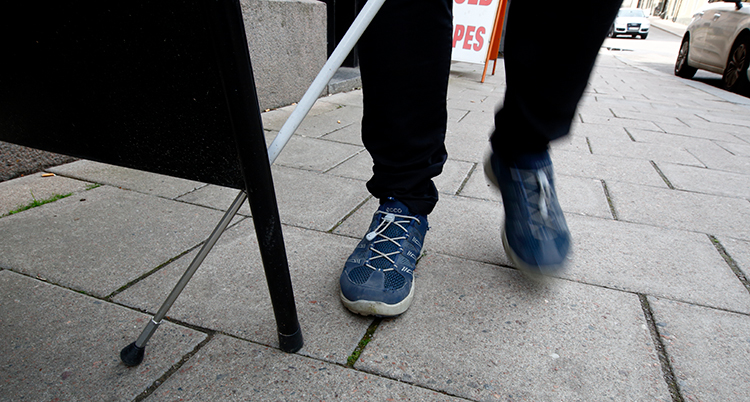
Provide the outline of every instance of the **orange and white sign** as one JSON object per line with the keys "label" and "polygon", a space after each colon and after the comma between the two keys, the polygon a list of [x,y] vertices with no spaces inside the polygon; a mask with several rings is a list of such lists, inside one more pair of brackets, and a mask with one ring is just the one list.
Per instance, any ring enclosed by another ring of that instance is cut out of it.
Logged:
{"label": "orange and white sign", "polygon": [[499,5],[503,0],[453,0],[453,23],[454,27],[453,40],[452,60],[474,63],[486,64],[488,53],[491,43]]}

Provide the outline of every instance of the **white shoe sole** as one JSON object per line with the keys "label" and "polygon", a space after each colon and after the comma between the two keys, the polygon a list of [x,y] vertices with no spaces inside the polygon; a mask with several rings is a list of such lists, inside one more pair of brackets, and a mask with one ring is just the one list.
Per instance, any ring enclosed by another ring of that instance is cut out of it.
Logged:
{"label": "white shoe sole", "polygon": [[365,316],[394,317],[404,313],[409,307],[413,299],[415,286],[414,285],[414,280],[412,280],[410,292],[404,300],[395,304],[387,304],[382,302],[362,300],[354,301],[349,300],[340,292],[340,297],[345,307],[354,313]]}

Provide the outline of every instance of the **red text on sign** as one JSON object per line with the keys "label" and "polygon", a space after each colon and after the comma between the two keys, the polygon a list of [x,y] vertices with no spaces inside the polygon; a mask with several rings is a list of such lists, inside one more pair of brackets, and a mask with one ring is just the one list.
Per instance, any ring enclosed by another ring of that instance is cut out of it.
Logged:
{"label": "red text on sign", "polygon": [[464,49],[478,51],[482,49],[484,42],[483,35],[487,33],[484,27],[466,26],[456,24],[453,37],[453,47],[455,48],[457,44],[463,42],[461,46]]}
{"label": "red text on sign", "polygon": [[466,2],[466,4],[471,5],[475,5],[486,6],[491,4],[493,0],[455,0],[456,5],[457,4],[462,4]]}

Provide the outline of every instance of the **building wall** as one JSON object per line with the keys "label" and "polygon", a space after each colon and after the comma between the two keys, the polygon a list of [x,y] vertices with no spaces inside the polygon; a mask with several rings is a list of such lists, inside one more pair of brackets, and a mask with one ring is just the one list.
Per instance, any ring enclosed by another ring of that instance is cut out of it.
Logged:
{"label": "building wall", "polygon": [[668,20],[685,25],[689,24],[692,19],[692,15],[697,11],[708,4],[708,0],[639,0],[638,7],[647,11],[652,15],[656,15]]}
{"label": "building wall", "polygon": [[327,57],[326,23],[327,19],[326,4],[315,0],[241,0],[241,5],[259,101],[262,109],[271,109],[291,104],[300,100],[326,61]]}

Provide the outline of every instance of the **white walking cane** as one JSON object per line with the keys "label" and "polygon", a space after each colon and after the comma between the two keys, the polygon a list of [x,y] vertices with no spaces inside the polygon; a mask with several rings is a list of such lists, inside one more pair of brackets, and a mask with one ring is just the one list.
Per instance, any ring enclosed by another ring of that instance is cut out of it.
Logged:
{"label": "white walking cane", "polygon": [[385,0],[368,0],[340,42],[302,98],[295,109],[280,130],[278,134],[268,149],[269,161],[272,164],[310,110],[343,61],[353,48],[382,5]]}

